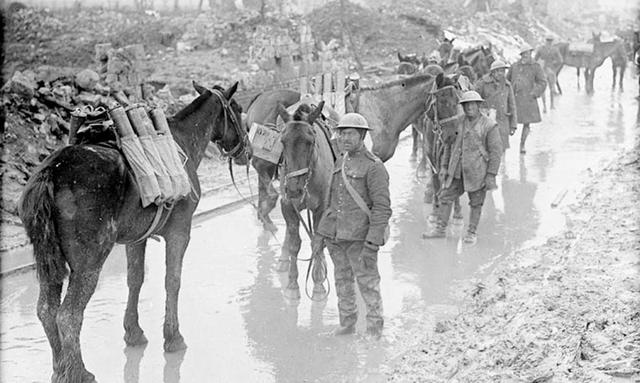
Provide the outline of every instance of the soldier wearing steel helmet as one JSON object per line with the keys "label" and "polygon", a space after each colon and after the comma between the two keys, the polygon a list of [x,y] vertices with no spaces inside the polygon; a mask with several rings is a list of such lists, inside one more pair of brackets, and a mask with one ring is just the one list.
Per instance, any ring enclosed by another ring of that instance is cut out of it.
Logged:
{"label": "soldier wearing steel helmet", "polygon": [[526,141],[530,132],[530,124],[540,122],[541,118],[537,98],[541,96],[546,89],[547,81],[541,66],[533,60],[532,55],[533,48],[529,44],[524,44],[521,48],[520,54],[521,59],[512,65],[507,74],[507,78],[511,83],[514,89],[516,104],[518,123],[523,124],[520,143],[520,153],[526,153]]}
{"label": "soldier wearing steel helmet", "polygon": [[479,107],[484,100],[476,91],[466,91],[459,100],[464,109],[465,117],[459,128],[455,142],[449,149],[445,149],[441,162],[443,166],[438,173],[443,186],[439,193],[440,205],[435,213],[438,219],[436,224],[423,234],[423,238],[446,238],[446,229],[454,200],[467,192],[469,197],[470,215],[466,233],[463,239],[464,243],[473,244],[477,239],[477,230],[482,208],[487,190],[497,189],[495,177],[498,171],[503,150],[501,140],[496,122],[480,113]]}
{"label": "soldier wearing steel helmet", "polygon": [[[340,120],[337,127],[339,143],[343,154],[335,163],[330,188],[329,205],[320,219],[312,245],[314,253],[326,245],[333,261],[340,322],[336,335],[355,333],[358,312],[356,304],[355,285],[356,280],[367,309],[367,333],[377,339],[381,336],[384,321],[380,288],[380,277],[377,265],[377,255],[379,247],[385,243],[385,234],[392,211],[390,206],[389,177],[383,163],[364,146],[364,139],[367,131],[371,130],[365,118],[357,113],[347,113]],[[357,193],[358,198],[353,197],[353,193]]]}
{"label": "soldier wearing steel helmet", "polygon": [[485,101],[482,106],[495,111],[495,119],[498,125],[498,129],[500,134],[503,150],[509,149],[509,136],[515,133],[517,126],[517,114],[513,89],[510,82],[506,78],[505,74],[508,67],[502,60],[496,60],[491,64],[490,73],[485,75],[475,83],[475,89]]}

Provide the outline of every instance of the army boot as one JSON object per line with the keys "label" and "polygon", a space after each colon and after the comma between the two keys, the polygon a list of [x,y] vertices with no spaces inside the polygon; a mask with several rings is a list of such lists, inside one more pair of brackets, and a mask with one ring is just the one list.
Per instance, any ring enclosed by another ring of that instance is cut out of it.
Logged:
{"label": "army boot", "polygon": [[446,236],[446,230],[447,224],[443,223],[439,218],[435,224],[430,226],[428,230],[422,234],[422,238],[426,239],[437,238],[445,238]]}

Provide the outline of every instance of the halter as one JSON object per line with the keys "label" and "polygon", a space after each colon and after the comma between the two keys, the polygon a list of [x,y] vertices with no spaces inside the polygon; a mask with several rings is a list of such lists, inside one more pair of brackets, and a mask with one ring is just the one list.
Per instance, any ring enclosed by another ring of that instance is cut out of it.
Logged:
{"label": "halter", "polygon": [[245,130],[243,130],[238,122],[235,114],[233,110],[231,110],[230,102],[224,96],[221,91],[217,89],[213,89],[211,92],[220,100],[224,115],[224,125],[225,125],[222,137],[224,136],[228,129],[228,115],[231,118],[233,127],[238,135],[239,141],[237,145],[227,152],[222,146],[222,142],[223,138],[212,140],[217,146],[223,156],[228,157],[235,158],[242,154],[246,153],[248,146],[249,148],[248,137]]}

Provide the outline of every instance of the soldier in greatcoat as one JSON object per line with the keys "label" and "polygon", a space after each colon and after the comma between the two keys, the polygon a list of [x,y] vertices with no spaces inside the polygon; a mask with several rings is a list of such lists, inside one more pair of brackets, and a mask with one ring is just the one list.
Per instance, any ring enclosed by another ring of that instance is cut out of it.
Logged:
{"label": "soldier in greatcoat", "polygon": [[509,136],[515,133],[517,126],[517,114],[513,89],[510,82],[505,77],[507,66],[504,62],[497,60],[492,63],[489,73],[476,82],[475,89],[484,100],[482,107],[495,111],[491,114],[497,123],[502,143],[503,150],[509,149]]}
{"label": "soldier in greatcoat", "polygon": [[533,48],[526,43],[521,49],[521,59],[517,62],[513,64],[507,74],[507,78],[511,83],[513,87],[515,96],[517,113],[517,122],[523,125],[520,143],[520,153],[526,153],[525,144],[530,131],[530,124],[541,122],[541,118],[537,98],[541,96],[545,90],[547,83],[544,72],[539,64],[533,61],[532,54]]}
{"label": "soldier in greatcoat", "polygon": [[487,190],[497,189],[495,178],[499,168],[503,150],[496,122],[480,113],[479,106],[484,101],[476,91],[467,91],[462,95],[460,102],[463,106],[465,117],[460,125],[455,142],[450,148],[446,148],[441,161],[442,165],[439,174],[443,186],[439,193],[440,205],[437,209],[436,214],[438,218],[436,225],[423,234],[423,238],[446,238],[446,229],[454,200],[466,192],[469,196],[470,214],[469,222],[463,242],[473,245],[477,240],[477,230]]}

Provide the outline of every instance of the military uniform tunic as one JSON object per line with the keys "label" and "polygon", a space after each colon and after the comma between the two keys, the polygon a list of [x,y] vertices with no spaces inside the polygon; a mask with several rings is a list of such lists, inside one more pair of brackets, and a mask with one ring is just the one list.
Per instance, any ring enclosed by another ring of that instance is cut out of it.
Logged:
{"label": "military uniform tunic", "polygon": [[[316,230],[317,234],[323,236],[334,265],[334,275],[338,300],[340,323],[344,327],[356,325],[357,319],[357,311],[355,291],[356,280],[367,308],[367,328],[380,330],[384,324],[380,286],[380,277],[377,265],[377,251],[364,246],[365,241],[381,246],[384,241],[384,232],[391,215],[388,174],[381,160],[363,147],[352,155],[344,155],[335,162],[330,191],[330,204],[323,214]],[[357,204],[346,189],[341,171],[343,163],[347,179],[365,202],[371,211],[371,219]]]}

